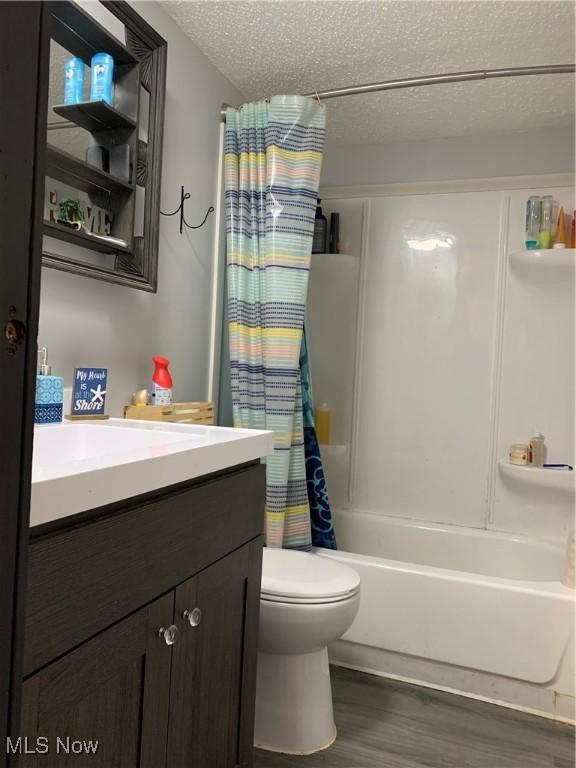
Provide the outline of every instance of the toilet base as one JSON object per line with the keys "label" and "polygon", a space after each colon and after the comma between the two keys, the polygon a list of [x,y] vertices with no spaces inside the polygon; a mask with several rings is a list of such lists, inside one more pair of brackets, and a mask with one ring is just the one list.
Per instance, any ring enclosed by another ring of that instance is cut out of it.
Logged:
{"label": "toilet base", "polygon": [[289,655],[273,654],[258,652],[258,663],[255,728],[255,746],[266,750],[291,754],[310,754],[328,748],[336,738],[336,729],[333,716],[332,696],[327,648],[312,653]]}

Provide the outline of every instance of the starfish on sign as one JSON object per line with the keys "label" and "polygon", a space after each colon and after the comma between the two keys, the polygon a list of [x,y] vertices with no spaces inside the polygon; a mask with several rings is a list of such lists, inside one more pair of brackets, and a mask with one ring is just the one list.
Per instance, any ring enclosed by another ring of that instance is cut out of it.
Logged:
{"label": "starfish on sign", "polygon": [[102,390],[101,384],[98,384],[97,389],[89,389],[93,396],[92,398],[92,402],[98,401],[103,404],[104,400],[103,398],[106,393],[106,390]]}

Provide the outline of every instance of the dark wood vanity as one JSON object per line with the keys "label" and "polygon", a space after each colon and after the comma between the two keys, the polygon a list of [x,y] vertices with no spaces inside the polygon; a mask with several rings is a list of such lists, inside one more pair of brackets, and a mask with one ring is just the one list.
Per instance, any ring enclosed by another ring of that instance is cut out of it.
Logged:
{"label": "dark wood vanity", "polygon": [[[29,557],[21,731],[30,750],[36,747],[39,736],[47,739],[48,753],[20,755],[20,766],[89,766],[107,768],[186,768],[246,768],[252,765],[252,750],[264,500],[264,468],[258,461],[31,529]],[[65,746],[75,742],[99,742],[94,754],[65,754]]]}

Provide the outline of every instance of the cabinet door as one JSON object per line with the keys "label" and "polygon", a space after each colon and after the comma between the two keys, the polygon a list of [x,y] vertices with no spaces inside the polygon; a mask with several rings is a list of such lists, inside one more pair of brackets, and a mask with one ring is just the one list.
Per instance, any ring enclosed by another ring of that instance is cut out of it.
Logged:
{"label": "cabinet door", "polygon": [[262,539],[258,538],[219,561],[176,589],[176,623],[181,630],[173,657],[167,766],[171,768],[186,766],[193,768],[249,768],[252,764],[256,665],[262,547]]}
{"label": "cabinet door", "polygon": [[[103,632],[27,679],[23,687],[22,732],[27,740],[11,746],[20,754],[19,765],[27,767],[62,768],[66,766],[100,768],[160,768],[165,765],[172,649],[159,634],[159,628],[171,626],[174,609],[174,596],[172,592]],[[21,754],[26,750],[38,750],[37,754]]]}

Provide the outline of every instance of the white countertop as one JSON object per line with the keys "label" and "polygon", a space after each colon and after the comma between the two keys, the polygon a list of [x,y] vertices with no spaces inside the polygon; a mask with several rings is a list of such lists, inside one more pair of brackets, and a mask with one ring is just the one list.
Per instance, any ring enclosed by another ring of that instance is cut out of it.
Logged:
{"label": "white countertop", "polygon": [[117,419],[103,421],[66,421],[60,424],[35,426],[30,523],[32,527],[235,466],[270,454],[273,449],[272,433],[265,431]]}

